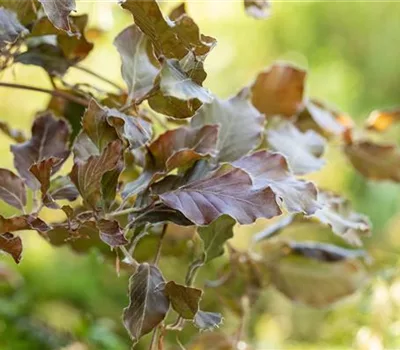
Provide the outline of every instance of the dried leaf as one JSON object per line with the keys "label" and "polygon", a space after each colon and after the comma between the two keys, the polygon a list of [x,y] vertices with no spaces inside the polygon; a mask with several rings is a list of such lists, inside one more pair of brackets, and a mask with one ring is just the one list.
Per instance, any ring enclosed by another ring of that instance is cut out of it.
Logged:
{"label": "dried leaf", "polygon": [[219,160],[224,162],[233,161],[243,156],[256,147],[260,142],[264,125],[264,117],[255,109],[247,98],[242,93],[228,100],[220,100],[216,98],[211,104],[204,104],[192,119],[191,124],[196,127],[208,124],[220,124],[218,143]]}
{"label": "dried leaf", "polygon": [[199,310],[195,316],[194,321],[195,326],[201,330],[213,330],[211,329],[217,328],[222,324],[223,320],[222,315],[218,313],[206,312]]}
{"label": "dried leaf", "polygon": [[309,215],[313,214],[320,207],[317,201],[317,190],[314,183],[296,179],[292,174],[285,157],[278,153],[273,153],[262,150],[242,158],[231,164],[245,171],[251,176],[253,183],[255,189],[261,189],[269,187],[284,204],[286,208],[289,212],[302,212]]}
{"label": "dried leaf", "polygon": [[269,17],[270,13],[270,9],[271,5],[269,0],[244,0],[245,9],[248,15],[257,19],[263,19]]}
{"label": "dried leaf", "polygon": [[193,182],[176,190],[160,195],[161,200],[168,206],[179,211],[185,215],[189,220],[198,225],[207,225],[223,214],[227,214],[234,218],[241,224],[249,224],[254,222],[258,218],[269,218],[280,215],[281,211],[275,200],[275,196],[270,188],[259,190],[254,190],[251,179],[247,173],[240,169],[229,167],[226,168],[222,167],[207,178]]}
{"label": "dried leaf", "polygon": [[15,236],[10,233],[5,233],[1,235],[0,236],[0,252],[2,251],[12,256],[14,260],[18,265],[21,260],[23,247],[22,246],[22,241],[20,237]]}
{"label": "dried leaf", "polygon": [[93,208],[97,207],[101,198],[101,181],[104,174],[116,168],[121,158],[122,147],[121,142],[118,140],[110,143],[99,156],[91,156],[85,161],[77,160],[70,174],[70,178],[75,185],[82,197],[85,203],[86,203]]}
{"label": "dried leaf", "polygon": [[0,199],[20,210],[23,211],[26,204],[26,191],[24,183],[19,177],[10,171],[6,169],[0,169]]}
{"label": "dried leaf", "polygon": [[0,50],[4,48],[8,44],[13,43],[20,37],[28,33],[28,31],[19,21],[15,13],[4,8],[0,8]]}
{"label": "dried leaf", "polygon": [[203,246],[205,257],[205,262],[208,262],[224,254],[224,245],[226,241],[233,237],[233,228],[237,222],[234,219],[227,215],[222,215],[208,226],[204,227],[199,227],[198,232],[203,242]]}
{"label": "dried leaf", "polygon": [[144,263],[139,266],[137,270],[130,280],[129,293],[130,303],[128,307],[124,309],[123,318],[124,324],[132,339],[135,343],[144,335],[151,331],[164,319],[169,308],[170,303],[164,292],[165,281],[160,270],[155,266]]}
{"label": "dried leaf", "polygon": [[109,220],[102,219],[96,222],[97,226],[99,230],[101,240],[107,244],[111,247],[116,247],[126,245],[128,242],[124,236],[124,233],[118,222]]}
{"label": "dried leaf", "polygon": [[267,133],[267,137],[270,147],[284,155],[287,159],[291,169],[295,175],[302,175],[319,170],[325,163],[321,157],[325,150],[325,139],[311,129],[302,134],[292,123],[285,123],[280,125],[277,129],[269,129]]}
{"label": "dried leaf", "polygon": [[391,109],[387,110],[376,110],[372,112],[369,116],[367,122],[366,120],[365,126],[367,129],[372,130],[378,132],[384,132],[395,123],[400,122],[400,109]]}
{"label": "dried leaf", "polygon": [[0,215],[0,234],[3,234],[7,232],[13,232],[27,230],[35,230],[41,233],[46,233],[51,230],[50,226],[40,219],[34,216],[30,215],[25,215],[8,218],[4,218],[4,217]]}
{"label": "dried leaf", "polygon": [[45,159],[53,157],[62,159],[53,169],[53,173],[59,169],[70,153],[68,146],[70,130],[68,125],[63,119],[55,119],[51,113],[47,113],[35,119],[32,129],[32,139],[21,144],[11,146],[11,150],[14,155],[14,164],[19,173],[26,181],[27,185],[33,189],[38,189],[40,184],[29,170],[32,165]]}
{"label": "dried leaf", "polygon": [[270,69],[259,74],[256,79],[251,88],[252,96],[252,101],[255,107],[268,118],[277,115],[288,117],[294,116],[304,108],[304,103],[303,98],[306,72],[293,66],[284,64],[275,64]]}
{"label": "dried leaf", "polygon": [[172,307],[179,315],[185,319],[193,319],[199,310],[199,303],[201,299],[203,292],[199,289],[189,287],[177,284],[173,281],[169,281],[165,286],[165,293],[169,299]]}
{"label": "dried leaf", "polygon": [[75,0],[38,0],[42,3],[45,13],[56,28],[60,29],[72,34],[70,21],[69,16],[71,12],[76,10]]}

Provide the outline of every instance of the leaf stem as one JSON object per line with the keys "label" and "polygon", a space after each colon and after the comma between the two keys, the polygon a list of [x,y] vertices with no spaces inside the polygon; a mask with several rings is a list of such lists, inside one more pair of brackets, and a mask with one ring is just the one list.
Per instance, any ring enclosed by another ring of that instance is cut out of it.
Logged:
{"label": "leaf stem", "polygon": [[128,260],[129,264],[133,266],[136,270],[139,266],[139,263],[135,260],[124,246],[121,246],[119,247],[122,252],[127,260]]}
{"label": "leaf stem", "polygon": [[166,222],[163,227],[163,229],[160,238],[159,243],[158,245],[156,254],[154,260],[154,265],[158,265],[159,260],[160,260],[162,248],[163,242],[165,236],[167,231],[168,225]]}
{"label": "leaf stem", "polygon": [[142,212],[143,210],[143,208],[128,208],[130,209],[126,209],[109,213],[106,215],[110,218],[114,218],[120,216],[129,215],[127,214]]}
{"label": "leaf stem", "polygon": [[95,72],[88,68],[78,65],[72,67],[74,67],[74,68],[82,71],[97,78],[102,81],[105,82],[121,91],[125,90],[120,86],[114,82],[105,77]]}
{"label": "leaf stem", "polygon": [[89,103],[89,101],[85,99],[75,96],[63,91],[45,89],[36,87],[19,84],[0,82],[0,87],[4,87],[16,89],[26,90],[45,93],[49,94],[53,96],[59,97],[81,105],[85,107],[88,107]]}
{"label": "leaf stem", "polygon": [[154,328],[152,335],[151,341],[149,346],[149,350],[154,350],[156,343],[157,345],[158,332],[158,328],[160,327],[155,327],[157,328]]}

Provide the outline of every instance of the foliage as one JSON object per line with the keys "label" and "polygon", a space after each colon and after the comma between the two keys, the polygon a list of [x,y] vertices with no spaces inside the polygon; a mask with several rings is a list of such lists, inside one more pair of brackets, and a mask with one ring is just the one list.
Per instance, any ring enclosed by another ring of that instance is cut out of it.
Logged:
{"label": "foliage", "polygon": [[[0,129],[16,143],[11,147],[18,176],[8,169],[0,169],[0,199],[22,212],[17,216],[0,218],[0,250],[10,255],[18,264],[23,256],[23,239],[15,232],[32,230],[55,246],[65,245],[80,253],[88,253],[94,247],[108,259],[117,261],[117,274],[121,268],[130,272],[129,305],[123,310],[123,323],[135,345],[143,336],[154,331],[151,346],[162,349],[167,333],[180,331],[190,323],[201,330],[211,330],[220,326],[224,318],[213,310],[203,311],[201,302],[208,292],[195,287],[198,270],[224,254],[224,247],[228,247],[229,260],[219,273],[222,277],[208,283],[209,290],[215,289],[223,303],[239,318],[239,328],[233,335],[216,333],[222,348],[235,348],[243,339],[242,323],[268,286],[272,286],[293,302],[319,308],[327,307],[356,292],[368,278],[364,251],[316,242],[295,241],[276,237],[286,228],[296,229],[305,223],[327,226],[347,244],[361,246],[363,238],[372,232],[368,218],[352,209],[349,201],[336,194],[318,189],[314,183],[299,177],[319,170],[325,165],[324,152],[330,142],[339,143],[350,164],[368,179],[399,181],[399,151],[396,145],[376,143],[372,138],[365,139],[367,132],[383,132],[400,119],[398,110],[374,111],[362,130],[357,130],[350,118],[305,95],[306,71],[289,64],[276,64],[258,75],[251,84],[229,99],[222,101],[202,85],[207,75],[203,64],[217,40],[203,34],[181,4],[168,16],[162,13],[157,2],[128,0],[121,3],[121,7],[132,14],[135,23],[122,31],[113,42],[121,57],[121,72],[126,85],[118,95],[82,86],[70,86],[64,79],[65,74],[85,59],[93,48],[84,35],[88,16],[70,16],[76,5],[73,0],[64,0],[59,2],[29,1],[18,9],[4,4],[0,11],[1,43],[1,70],[17,64],[35,65],[44,69],[53,84],[53,91],[0,82],[0,86],[36,90],[53,95],[53,99],[46,111],[36,114],[30,137],[3,122]],[[254,245],[247,251],[238,251],[229,244],[235,225],[249,225],[260,219],[273,219],[266,229],[255,236]],[[170,255],[182,254],[182,262],[187,265],[183,284],[164,278],[160,265],[168,247]],[[268,15],[269,2],[244,1],[244,8],[252,17],[263,18]],[[65,221],[46,223],[40,214],[45,207],[59,211],[66,217]],[[154,257],[141,244],[148,236],[156,238]],[[209,333],[203,333],[188,347],[206,346],[210,340]],[[188,229],[183,250],[173,241],[182,229]],[[64,104],[78,105],[74,114]],[[176,321],[167,323],[170,312],[176,315]],[[61,169],[67,169],[68,176],[60,175]]]}

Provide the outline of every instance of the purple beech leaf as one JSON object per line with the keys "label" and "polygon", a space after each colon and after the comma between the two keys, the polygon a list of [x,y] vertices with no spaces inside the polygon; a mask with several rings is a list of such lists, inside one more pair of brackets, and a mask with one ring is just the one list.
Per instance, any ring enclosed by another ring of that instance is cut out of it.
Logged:
{"label": "purple beech leaf", "polygon": [[102,219],[96,223],[100,233],[100,239],[111,247],[115,247],[122,246],[128,244],[128,242],[124,236],[123,230],[117,221],[114,221]]}
{"label": "purple beech leaf", "polygon": [[63,119],[55,119],[50,112],[38,117],[34,122],[32,129],[32,137],[30,140],[20,144],[11,146],[11,150],[14,155],[14,164],[20,175],[26,182],[28,186],[35,190],[40,188],[40,184],[29,170],[32,165],[45,159],[53,157],[62,159],[53,169],[53,173],[59,170],[63,163],[67,158],[70,152],[68,147],[70,130],[68,125]]}
{"label": "purple beech leaf", "polygon": [[255,190],[270,187],[277,197],[281,199],[284,205],[289,212],[302,212],[308,215],[313,214],[320,206],[317,201],[317,189],[313,183],[296,179],[289,169],[287,161],[283,155],[262,150],[242,158],[231,164],[245,171],[251,176]]}
{"label": "purple beech leaf", "polygon": [[15,129],[10,127],[7,123],[0,121],[0,131],[2,132],[10,138],[17,143],[22,143],[26,141],[27,140],[25,135],[21,130]]}
{"label": "purple beech leaf", "polygon": [[85,203],[86,203],[93,208],[97,207],[101,198],[101,182],[104,174],[116,168],[122,156],[122,147],[121,142],[118,140],[110,143],[99,156],[91,156],[85,161],[77,160],[69,176],[81,195]]}
{"label": "purple beech leaf", "polygon": [[73,150],[74,158],[79,160],[81,161],[85,161],[91,157],[92,156],[99,156],[100,154],[99,148],[96,145],[89,137],[85,132],[81,132],[76,138],[73,146]]}
{"label": "purple beech leaf", "polygon": [[293,173],[297,175],[302,175],[319,170],[324,166],[325,162],[321,157],[325,150],[326,140],[318,134],[312,130],[309,130],[304,133],[300,132],[292,123],[283,123],[275,129],[269,129],[267,132],[267,140],[270,147],[276,151],[283,154],[287,159]]}
{"label": "purple beech leaf", "polygon": [[183,213],[188,219],[197,225],[207,225],[225,213],[235,219],[241,224],[250,224],[254,222],[259,218],[270,218],[280,215],[281,211],[275,199],[275,195],[270,188],[255,190],[250,177],[244,170],[227,166],[219,169],[210,176],[204,179],[193,182],[176,190],[169,192],[160,195],[160,199],[168,206]]}
{"label": "purple beech leaf", "polygon": [[20,37],[28,33],[28,31],[19,21],[15,13],[7,9],[0,7],[0,50],[4,48],[8,44],[13,43]]}
{"label": "purple beech leaf", "polygon": [[201,238],[203,242],[203,246],[205,257],[205,262],[208,262],[224,254],[224,245],[226,241],[232,238],[234,233],[233,229],[236,223],[236,221],[231,217],[227,215],[222,215],[208,226],[198,227],[198,233]]}
{"label": "purple beech leaf", "polygon": [[0,0],[0,6],[16,14],[20,23],[25,26],[29,25],[37,19],[37,14],[35,10],[35,6],[37,5],[36,1],[28,0],[20,0],[16,1],[4,0]]}
{"label": "purple beech leaf", "polygon": [[24,182],[16,175],[10,171],[6,169],[0,169],[0,199],[12,206],[18,209],[23,211],[24,207],[26,204],[26,190]]}
{"label": "purple beech leaf", "polygon": [[0,236],[0,252],[4,252],[12,256],[12,257],[17,264],[21,261],[23,248],[22,246],[22,242],[21,238],[10,233],[5,233],[1,235]]}
{"label": "purple beech leaf", "polygon": [[155,79],[158,75],[160,70],[159,64],[154,55],[153,49],[146,35],[135,25],[131,25],[122,31],[116,38],[114,43],[121,57],[122,63],[121,72],[124,80],[128,87],[129,94],[127,103],[141,99],[149,93],[153,88]]}
{"label": "purple beech leaf", "polygon": [[50,226],[40,219],[31,215],[15,216],[17,217],[5,218],[0,215],[0,234],[3,234],[7,232],[13,232],[27,230],[35,230],[39,232],[44,234],[51,230]]}
{"label": "purple beech leaf", "polygon": [[103,208],[106,210],[111,206],[115,199],[119,188],[119,179],[120,175],[123,170],[124,164],[120,160],[115,169],[105,173],[102,178],[101,183],[101,194],[103,202]]}
{"label": "purple beech leaf", "polygon": [[175,21],[179,19],[182,15],[186,15],[187,13],[186,8],[186,4],[187,3],[183,2],[180,4],[171,11],[168,17],[172,20]]}
{"label": "purple beech leaf", "polygon": [[368,217],[352,210],[350,201],[340,196],[330,192],[320,192],[318,198],[319,202],[322,206],[322,208],[316,212],[313,216],[323,223],[329,225],[335,234],[341,237],[349,243],[360,247],[362,244],[361,238],[371,236],[371,224]]}
{"label": "purple beech leaf", "polygon": [[197,127],[209,124],[216,124],[220,126],[218,140],[219,160],[225,162],[233,161],[243,156],[255,148],[260,143],[264,124],[264,117],[255,109],[247,98],[242,93],[228,100],[222,100],[215,98],[211,104],[204,104],[191,121],[191,125]]}
{"label": "purple beech leaf", "polygon": [[269,0],[244,0],[244,3],[245,9],[248,15],[257,19],[263,19],[269,17],[270,13],[270,9],[271,5]]}
{"label": "purple beech leaf", "polygon": [[291,214],[291,215],[284,216],[275,221],[266,227],[265,229],[258,233],[253,236],[253,242],[257,243],[258,242],[269,239],[277,235],[283,230],[290,225],[295,221],[296,215]]}
{"label": "purple beech leaf", "polygon": [[268,118],[277,115],[285,117],[291,117],[295,115],[303,109],[304,105],[303,97],[304,93],[306,75],[305,71],[290,65],[282,64],[276,64],[267,70],[259,74],[251,87],[252,97],[252,101],[255,107]]}
{"label": "purple beech leaf", "polygon": [[152,331],[165,317],[169,309],[170,303],[164,292],[165,281],[161,272],[156,266],[143,263],[138,268],[134,275],[130,278],[129,289],[129,296],[130,302],[128,307],[124,309],[123,320],[125,327],[135,344],[144,335]]}
{"label": "purple beech leaf", "polygon": [[62,200],[75,201],[79,197],[79,193],[75,186],[71,181],[69,177],[65,176],[60,176],[50,181],[50,187],[48,193],[50,197],[54,200]]}
{"label": "purple beech leaf", "polygon": [[222,324],[223,320],[223,319],[222,315],[218,313],[206,312],[199,310],[195,316],[194,321],[194,325],[201,330],[211,330],[217,328]]}
{"label": "purple beech leaf", "polygon": [[172,307],[182,318],[192,320],[199,310],[199,304],[203,294],[202,290],[190,287],[177,284],[173,281],[169,281],[165,286],[164,290],[166,295],[170,301]]}
{"label": "purple beech leaf", "polygon": [[55,27],[65,31],[72,35],[71,26],[69,16],[71,12],[76,10],[75,0],[39,0],[43,7],[46,14]]}

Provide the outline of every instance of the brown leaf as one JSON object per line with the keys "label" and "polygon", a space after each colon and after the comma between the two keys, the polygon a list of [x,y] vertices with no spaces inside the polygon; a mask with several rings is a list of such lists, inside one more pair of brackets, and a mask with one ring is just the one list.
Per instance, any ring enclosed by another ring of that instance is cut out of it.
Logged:
{"label": "brown leaf", "polygon": [[326,162],[321,158],[325,150],[325,139],[312,130],[309,130],[304,133],[300,132],[292,123],[283,123],[275,129],[269,129],[267,132],[267,140],[270,147],[276,151],[283,154],[287,159],[290,167],[294,174],[298,175],[302,175],[319,170]]}
{"label": "brown leaf", "polygon": [[102,219],[96,222],[96,223],[100,233],[100,239],[111,247],[115,247],[122,246],[128,244],[128,242],[124,236],[124,233],[118,222],[109,220]]}
{"label": "brown leaf", "polygon": [[14,141],[18,143],[22,143],[26,141],[26,138],[23,132],[19,130],[11,128],[7,123],[3,122],[0,121],[0,131],[1,131],[6,135],[12,139]]}
{"label": "brown leaf", "polygon": [[198,127],[209,124],[220,124],[218,140],[219,160],[225,162],[234,161],[243,156],[258,146],[261,138],[264,126],[264,118],[254,107],[244,94],[240,94],[228,100],[222,100],[215,98],[211,104],[204,104],[191,121],[191,125]]}
{"label": "brown leaf", "polygon": [[50,112],[38,117],[34,122],[32,129],[32,139],[21,144],[11,146],[11,150],[14,155],[14,164],[19,173],[26,181],[27,185],[33,189],[38,189],[40,184],[29,170],[32,165],[48,158],[54,157],[62,160],[53,168],[53,173],[59,169],[70,153],[68,146],[70,130],[68,125],[63,119],[55,119]]}
{"label": "brown leaf", "polygon": [[63,200],[74,201],[79,197],[79,193],[75,186],[71,181],[69,177],[65,176],[59,176],[50,182],[50,187],[48,193],[50,197],[54,200]]}
{"label": "brown leaf", "polygon": [[270,13],[270,9],[271,5],[269,0],[244,0],[245,9],[248,15],[257,19],[263,19],[269,17]]}
{"label": "brown leaf", "polygon": [[187,14],[186,8],[186,4],[187,3],[183,2],[177,6],[170,12],[169,17],[171,20],[175,21],[180,17],[185,14]]}
{"label": "brown leaf", "polygon": [[369,116],[367,122],[366,120],[365,126],[367,129],[372,130],[377,132],[381,132],[385,131],[395,123],[400,122],[400,109],[391,109],[389,110],[376,110],[372,112]]}
{"label": "brown leaf", "polygon": [[143,262],[138,268],[134,275],[130,278],[129,293],[130,305],[124,309],[123,319],[124,324],[132,339],[135,343],[144,335],[150,332],[164,319],[169,308],[170,303],[164,292],[165,281],[160,270],[155,266]]}
{"label": "brown leaf", "polygon": [[283,203],[286,208],[289,212],[302,212],[309,215],[314,213],[320,207],[317,201],[317,190],[315,186],[312,182],[308,182],[296,179],[289,169],[287,161],[283,155],[262,150],[242,158],[231,164],[245,171],[251,176],[255,190],[270,187],[275,194]]}
{"label": "brown leaf", "polygon": [[0,50],[4,48],[7,44],[14,43],[19,37],[24,35],[28,33],[28,31],[19,21],[15,13],[4,8],[0,8]]}
{"label": "brown leaf", "polygon": [[199,305],[203,292],[199,289],[189,287],[177,284],[173,281],[169,281],[165,286],[165,293],[169,299],[172,307],[179,315],[185,319],[193,319],[199,310]]}
{"label": "brown leaf", "polygon": [[6,169],[0,169],[0,199],[20,210],[23,211],[26,204],[26,191],[24,183],[19,177],[10,171]]}
{"label": "brown leaf", "polygon": [[25,230],[35,230],[41,233],[47,233],[52,228],[40,219],[31,215],[15,216],[17,217],[5,218],[0,215],[0,234],[3,234],[7,232],[13,232]]}
{"label": "brown leaf", "polygon": [[97,207],[101,198],[101,181],[104,174],[116,168],[121,158],[122,147],[121,142],[118,140],[110,143],[99,156],[91,156],[85,161],[77,160],[69,176],[81,195],[85,203],[86,203],[93,208]]}
{"label": "brown leaf", "polygon": [[15,236],[10,233],[5,233],[1,235],[0,236],[0,251],[2,251],[12,256],[14,260],[18,265],[21,260],[23,247],[22,246],[22,241],[20,237]]}
{"label": "brown leaf", "polygon": [[252,101],[255,107],[268,118],[277,115],[285,117],[290,117],[295,115],[303,109],[304,105],[303,97],[306,74],[305,71],[290,65],[282,64],[275,64],[270,69],[259,74],[251,88],[252,96]]}
{"label": "brown leaf", "polygon": [[221,168],[208,177],[204,179],[196,181],[172,191],[160,195],[161,200],[168,206],[181,212],[190,220],[197,225],[207,225],[223,214],[227,214],[234,218],[241,224],[251,224],[258,218],[270,218],[280,215],[281,211],[275,199],[275,195],[270,188],[255,190],[250,177],[246,172],[240,169],[228,166]]}
{"label": "brown leaf", "polygon": [[75,0],[39,0],[42,4],[45,12],[48,17],[55,27],[65,31],[72,34],[70,21],[69,16],[71,12],[76,10]]}

